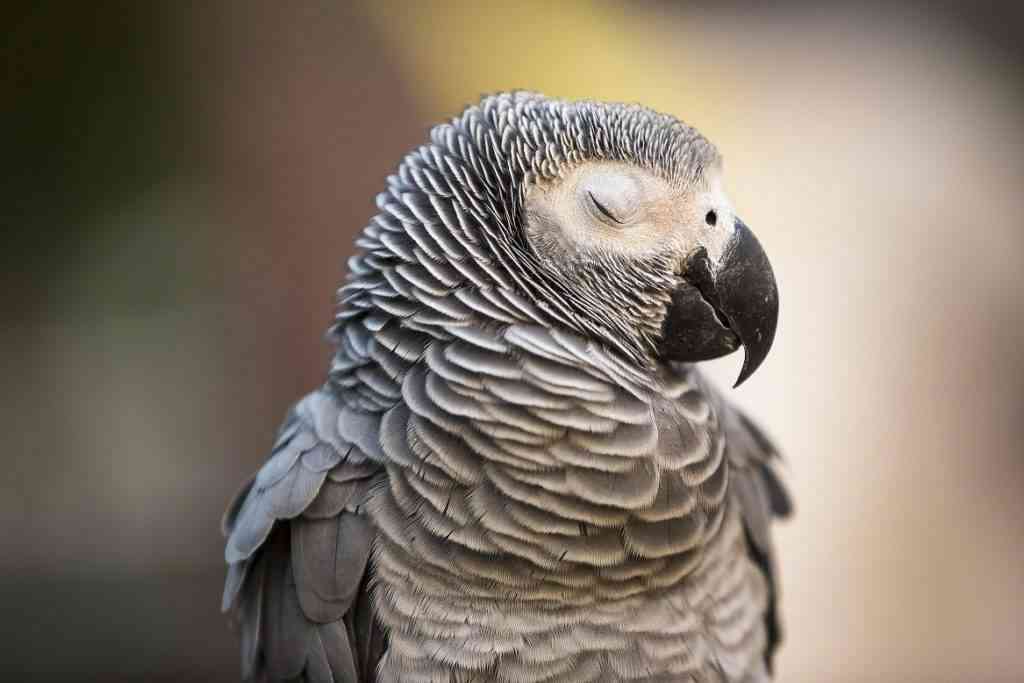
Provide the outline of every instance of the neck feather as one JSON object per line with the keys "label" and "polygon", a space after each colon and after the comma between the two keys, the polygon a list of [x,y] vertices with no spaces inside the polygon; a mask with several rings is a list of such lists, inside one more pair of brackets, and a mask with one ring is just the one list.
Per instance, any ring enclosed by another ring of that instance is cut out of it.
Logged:
{"label": "neck feather", "polygon": [[379,560],[382,572],[410,576],[414,569],[441,585],[457,577],[460,587],[471,577],[482,592],[500,584],[522,597],[585,600],[599,595],[622,596],[673,584],[699,566],[707,543],[715,537],[723,519],[728,472],[715,412],[692,368],[665,369],[645,385],[636,371],[596,346],[569,333],[521,323],[445,325],[412,325],[396,315],[355,316],[334,330],[339,344],[330,383],[349,414],[371,416],[342,429],[370,431],[347,435],[389,470],[388,489],[375,499],[374,517],[383,534]]}

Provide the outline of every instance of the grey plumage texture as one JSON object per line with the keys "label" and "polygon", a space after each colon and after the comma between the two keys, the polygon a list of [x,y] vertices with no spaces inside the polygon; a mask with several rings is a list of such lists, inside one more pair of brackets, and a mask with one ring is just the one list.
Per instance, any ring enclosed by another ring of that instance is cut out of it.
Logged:
{"label": "grey plumage texture", "polygon": [[523,207],[529,186],[556,181],[573,167],[596,160],[634,164],[678,187],[694,184],[719,160],[713,147],[692,128],[642,107],[554,100],[526,92],[491,96],[431,133],[430,142],[407,156],[376,201],[379,211],[360,237],[331,336],[337,348],[325,386],[300,401],[283,424],[270,458],[230,507],[224,520],[229,568],[223,607],[236,615],[242,638],[242,677],[254,680],[364,681],[763,681],[779,636],[769,524],[791,507],[775,471],[777,454],[756,426],[722,400],[691,365],[660,362],[655,349],[678,268],[668,254],[576,253],[559,262],[529,242]]}

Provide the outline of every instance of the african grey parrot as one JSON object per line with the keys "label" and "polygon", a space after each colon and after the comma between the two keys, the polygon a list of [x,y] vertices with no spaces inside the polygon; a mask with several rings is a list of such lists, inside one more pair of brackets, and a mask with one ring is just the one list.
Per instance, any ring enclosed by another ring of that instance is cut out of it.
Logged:
{"label": "african grey parrot", "polygon": [[228,574],[222,606],[234,614],[241,632],[243,678],[254,680],[424,682],[767,681],[779,637],[769,522],[791,508],[776,471],[777,454],[762,432],[703,379],[692,364],[745,347],[740,383],[763,361],[773,340],[778,307],[774,276],[758,241],[734,213],[723,190],[719,153],[696,129],[640,106],[558,100],[518,91],[489,96],[431,132],[429,142],[408,154],[377,199],[378,213],[360,235],[330,337],[337,349],[324,385],[295,404],[281,428],[269,459],[230,505],[224,520]]}

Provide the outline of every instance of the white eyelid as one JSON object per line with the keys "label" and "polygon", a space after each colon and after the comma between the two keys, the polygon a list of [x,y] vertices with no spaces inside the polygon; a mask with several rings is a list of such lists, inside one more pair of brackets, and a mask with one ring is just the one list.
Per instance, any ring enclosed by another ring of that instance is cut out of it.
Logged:
{"label": "white eyelid", "polygon": [[579,197],[599,213],[607,212],[616,223],[625,223],[635,214],[641,204],[642,188],[637,179],[628,174],[619,171],[601,170],[590,174],[580,182]]}

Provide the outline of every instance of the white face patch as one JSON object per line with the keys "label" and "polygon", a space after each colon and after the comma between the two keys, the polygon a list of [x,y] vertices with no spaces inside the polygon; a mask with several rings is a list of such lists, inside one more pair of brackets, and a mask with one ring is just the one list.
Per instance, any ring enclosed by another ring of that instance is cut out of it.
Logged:
{"label": "white face patch", "polygon": [[711,263],[718,264],[722,262],[725,248],[735,232],[735,212],[724,190],[721,174],[716,168],[709,176],[702,191],[696,195],[698,212],[704,227],[701,237],[701,243],[707,250]]}
{"label": "white face patch", "polygon": [[550,254],[551,248],[559,248],[569,255],[584,253],[607,253],[636,258],[668,254],[682,261],[697,248],[705,247],[713,263],[718,263],[734,230],[733,211],[723,190],[718,168],[707,169],[709,177],[692,186],[679,187],[639,167],[619,162],[588,162],[577,166],[560,179],[531,186],[527,193],[525,206],[528,237],[541,253]]}

